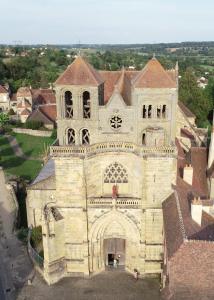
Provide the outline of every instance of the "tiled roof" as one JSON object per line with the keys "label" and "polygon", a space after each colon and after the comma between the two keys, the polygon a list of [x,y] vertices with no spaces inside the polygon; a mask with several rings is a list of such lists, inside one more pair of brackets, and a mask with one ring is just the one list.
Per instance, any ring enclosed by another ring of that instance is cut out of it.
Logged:
{"label": "tiled roof", "polygon": [[56,120],[56,105],[42,105],[44,106],[39,106],[37,109],[32,112],[29,118],[30,120],[34,120],[41,121],[45,124],[53,124]]}
{"label": "tiled roof", "polygon": [[4,88],[1,84],[0,86],[0,93],[5,93],[3,94],[7,93],[8,93],[8,92],[5,87]]}
{"label": "tiled roof", "polygon": [[195,141],[195,138],[193,134],[187,129],[185,128],[181,128],[181,137],[185,137],[193,141],[194,139]]}
{"label": "tiled roof", "polygon": [[10,101],[17,102],[17,98],[16,93],[14,93],[12,94],[10,99],[12,100]]}
{"label": "tiled roof", "polygon": [[102,77],[104,81],[104,103],[107,103],[110,98],[112,95],[116,84],[121,75],[122,72],[120,71],[101,71],[99,72]]}
{"label": "tiled roof", "polygon": [[70,64],[61,76],[56,80],[55,84],[58,85],[85,85],[98,86],[103,83],[103,79],[99,73],[99,72],[94,69],[88,62],[80,56],[78,56],[71,65]]}
{"label": "tiled roof", "polygon": [[39,106],[39,108],[37,108],[51,120],[54,121],[56,121],[57,112],[56,107],[56,105],[42,105],[44,106]]}
{"label": "tiled roof", "polygon": [[56,103],[56,98],[53,90],[51,89],[34,89],[33,91],[32,89],[33,99],[33,103],[37,105],[41,105],[45,104]]}
{"label": "tiled roof", "polygon": [[177,84],[162,66],[158,60],[156,58],[152,58],[146,65],[142,71],[132,80],[133,86],[137,88],[176,88]]}
{"label": "tiled roof", "polygon": [[20,87],[18,90],[16,95],[18,96],[16,97],[32,97],[31,89],[28,87]]}
{"label": "tiled roof", "polygon": [[17,108],[31,108],[31,104],[27,101],[29,100],[24,99],[24,104],[22,101],[18,103]]}
{"label": "tiled roof", "polygon": [[192,147],[191,150],[191,164],[193,168],[193,188],[199,193],[204,196],[207,196],[208,194],[208,188],[206,175],[207,163],[207,149],[204,147]]}
{"label": "tiled roof", "polygon": [[20,115],[28,115],[28,117],[31,113],[26,107],[21,113]]}
{"label": "tiled roof", "polygon": [[187,108],[187,107],[182,101],[178,101],[179,108],[181,109],[186,116],[186,117],[195,118],[197,117]]}

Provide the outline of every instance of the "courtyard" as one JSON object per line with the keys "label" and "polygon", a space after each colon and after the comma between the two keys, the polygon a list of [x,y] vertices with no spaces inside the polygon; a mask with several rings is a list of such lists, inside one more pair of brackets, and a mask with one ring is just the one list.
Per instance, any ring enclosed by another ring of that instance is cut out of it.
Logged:
{"label": "courtyard", "polygon": [[136,282],[132,275],[121,271],[106,271],[89,279],[77,278],[65,278],[58,283],[52,286],[46,285],[42,279],[37,275],[34,279],[32,285],[23,287],[16,300],[160,300],[159,285],[159,281],[155,279],[140,279]]}

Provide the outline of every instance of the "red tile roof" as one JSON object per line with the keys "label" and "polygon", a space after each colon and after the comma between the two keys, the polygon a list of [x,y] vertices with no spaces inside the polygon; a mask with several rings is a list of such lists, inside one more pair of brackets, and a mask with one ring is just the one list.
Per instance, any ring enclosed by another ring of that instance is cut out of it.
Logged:
{"label": "red tile roof", "polygon": [[24,99],[24,104],[22,101],[18,103],[17,108],[31,108],[31,104],[27,101],[29,100]]}
{"label": "red tile roof", "polygon": [[56,103],[56,99],[54,91],[51,89],[34,89],[33,91],[32,89],[33,99],[33,103],[37,105],[50,104],[52,104]]}
{"label": "red tile roof", "polygon": [[0,93],[8,93],[8,90],[7,92],[6,88],[1,85],[0,86]]}
{"label": "red tile roof", "polygon": [[155,58],[152,58],[146,65],[142,71],[132,80],[133,86],[137,88],[176,88],[177,84],[162,66],[159,61]]}
{"label": "red tile roof", "polygon": [[38,108],[44,115],[50,119],[50,120],[55,122],[56,120],[57,114],[56,105],[42,105],[44,106],[39,106],[39,108]]}
{"label": "red tile roof", "polygon": [[103,83],[103,79],[100,75],[98,71],[97,71],[84,59],[80,56],[78,56],[71,65],[68,66],[68,67],[60,77],[56,80],[55,84],[58,85],[85,85],[98,86]]}
{"label": "red tile roof", "polygon": [[20,115],[28,115],[28,117],[31,113],[28,109],[24,109],[21,113]]}
{"label": "red tile roof", "polygon": [[121,71],[99,71],[100,74],[104,80],[104,103],[107,103],[110,98],[112,95],[116,84],[121,75]]}
{"label": "red tile roof", "polygon": [[18,96],[16,97],[32,97],[31,89],[28,87],[20,87],[18,90],[16,95]]}
{"label": "red tile roof", "polygon": [[192,147],[191,150],[191,164],[193,168],[193,188],[199,193],[204,196],[208,196],[208,189],[206,169],[207,169],[207,149],[203,147]]}

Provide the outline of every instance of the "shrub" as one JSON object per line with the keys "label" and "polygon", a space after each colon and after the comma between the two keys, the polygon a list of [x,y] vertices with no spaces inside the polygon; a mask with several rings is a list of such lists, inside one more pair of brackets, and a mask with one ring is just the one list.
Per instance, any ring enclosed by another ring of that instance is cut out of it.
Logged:
{"label": "shrub", "polygon": [[15,113],[13,109],[11,107],[8,113],[8,115],[15,115]]}
{"label": "shrub", "polygon": [[27,243],[28,234],[28,230],[29,229],[25,228],[22,227],[17,233],[17,235],[18,239],[25,243]]}
{"label": "shrub", "polygon": [[31,235],[31,243],[32,247],[37,248],[40,243],[41,243],[42,239],[42,227],[40,226],[36,227],[35,226],[32,230]]}
{"label": "shrub", "polygon": [[52,137],[55,141],[57,138],[57,130],[55,129],[54,128],[51,135],[51,139]]}
{"label": "shrub", "polygon": [[35,120],[31,120],[30,122],[30,120],[25,123],[25,128],[30,129],[36,130],[40,129],[43,125],[43,122]]}

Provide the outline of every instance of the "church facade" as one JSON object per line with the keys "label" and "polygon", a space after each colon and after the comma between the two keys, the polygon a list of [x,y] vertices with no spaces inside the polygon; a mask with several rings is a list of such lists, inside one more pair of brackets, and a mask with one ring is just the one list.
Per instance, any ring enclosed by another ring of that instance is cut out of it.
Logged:
{"label": "church facade", "polygon": [[142,71],[97,71],[82,57],[78,56],[74,61],[57,80],[55,84],[57,111],[57,141],[50,149],[50,159],[28,189],[27,208],[29,226],[42,226],[44,257],[44,277],[50,285],[63,277],[76,276],[89,276],[100,272],[111,266],[116,258],[118,266],[132,273],[136,268],[142,277],[161,274],[164,251],[163,219],[162,204],[173,192],[173,187],[176,183],[177,169],[177,149],[175,141],[181,126],[187,119],[191,122],[191,118],[178,103],[178,68],[171,70],[165,70],[156,58],[152,58]]}

